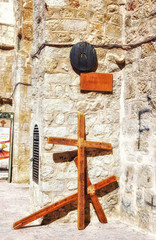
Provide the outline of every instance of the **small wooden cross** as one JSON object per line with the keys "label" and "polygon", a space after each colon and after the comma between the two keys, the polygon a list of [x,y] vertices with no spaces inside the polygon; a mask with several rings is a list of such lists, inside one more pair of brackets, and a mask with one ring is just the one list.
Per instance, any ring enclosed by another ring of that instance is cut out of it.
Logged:
{"label": "small wooden cross", "polygon": [[6,123],[5,119],[4,121],[3,119],[0,123],[1,123],[1,124],[3,128]]}
{"label": "small wooden cross", "polygon": [[51,137],[48,138],[48,143],[57,144],[69,145],[78,147],[78,157],[74,158],[75,163],[78,168],[78,193],[76,193],[40,210],[35,213],[28,216],[18,221],[13,224],[14,229],[17,229],[35,220],[48,214],[77,200],[78,200],[78,229],[85,229],[85,200],[86,194],[89,194],[97,215],[100,222],[105,223],[107,222],[107,219],[100,203],[96,194],[96,191],[110,184],[110,183],[117,182],[117,177],[114,175],[97,183],[92,185],[88,175],[86,172],[86,158],[85,149],[88,148],[103,149],[108,151],[112,151],[112,145],[109,143],[98,142],[90,141],[86,140],[85,131],[85,121],[84,114],[80,113],[78,115],[78,140],[65,138]]}

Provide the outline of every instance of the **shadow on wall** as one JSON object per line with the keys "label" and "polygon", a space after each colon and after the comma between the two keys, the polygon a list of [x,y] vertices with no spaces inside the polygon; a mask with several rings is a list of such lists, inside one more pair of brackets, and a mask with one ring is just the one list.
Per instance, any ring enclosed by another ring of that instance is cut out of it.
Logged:
{"label": "shadow on wall", "polygon": [[[77,201],[74,202],[64,207],[57,210],[52,213],[47,214],[43,219],[41,225],[46,225],[52,223],[57,220],[62,218],[68,215],[68,213],[69,213],[77,209]],[[114,182],[103,188],[97,191],[96,194],[98,197],[102,197],[115,190],[119,187],[119,186],[117,182]],[[88,194],[86,197],[86,210],[85,208],[86,214],[85,212],[86,220],[85,218],[86,227],[90,222],[90,206],[91,200]]]}

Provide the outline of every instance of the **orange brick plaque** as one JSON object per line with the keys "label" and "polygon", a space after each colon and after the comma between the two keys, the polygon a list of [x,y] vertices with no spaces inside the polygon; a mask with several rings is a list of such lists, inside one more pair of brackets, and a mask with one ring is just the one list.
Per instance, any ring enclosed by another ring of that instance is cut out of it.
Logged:
{"label": "orange brick plaque", "polygon": [[112,93],[113,87],[113,75],[111,74],[107,74],[91,72],[92,73],[81,73],[80,77],[81,79],[80,87],[81,91],[96,91],[103,92]]}

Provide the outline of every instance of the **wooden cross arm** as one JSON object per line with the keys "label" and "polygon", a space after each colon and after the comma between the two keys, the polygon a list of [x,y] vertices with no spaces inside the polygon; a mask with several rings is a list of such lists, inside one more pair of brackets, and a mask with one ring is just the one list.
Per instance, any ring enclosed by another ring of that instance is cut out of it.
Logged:
{"label": "wooden cross arm", "polygon": [[[78,140],[65,138],[53,137],[48,137],[48,143],[52,144],[67,145],[72,146],[76,146],[78,147],[79,145]],[[84,147],[89,148],[101,149],[106,150],[112,150],[112,145],[110,143],[98,142],[84,140]]]}
{"label": "wooden cross arm", "polygon": [[[13,224],[14,229],[18,229],[27,224],[52,212],[73,202],[77,200],[78,196],[78,193],[76,193],[59,201],[44,208],[22,219],[18,221]],[[109,184],[117,181],[117,177],[114,175],[100,182],[93,185],[93,187],[96,191],[97,190],[105,186],[109,185]],[[89,188],[90,187],[86,188],[89,189]]]}
{"label": "wooden cross arm", "polygon": [[78,146],[78,140],[65,138],[53,137],[48,137],[48,143],[52,144],[65,145],[74,146]]}

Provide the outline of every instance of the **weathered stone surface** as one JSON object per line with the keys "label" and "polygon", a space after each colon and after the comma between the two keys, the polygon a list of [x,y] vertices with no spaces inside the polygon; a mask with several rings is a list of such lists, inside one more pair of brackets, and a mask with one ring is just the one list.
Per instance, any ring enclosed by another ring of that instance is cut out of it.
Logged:
{"label": "weathered stone surface", "polygon": [[[20,37],[18,46],[21,50],[15,54],[16,62],[13,69],[14,77],[13,83],[21,82],[30,82],[33,78],[33,84],[30,91],[26,86],[17,86],[14,98],[14,106],[1,106],[0,110],[9,111],[15,110],[15,144],[13,173],[15,181],[26,178],[27,167],[19,168],[20,164],[28,166],[29,158],[32,154],[33,125],[38,123],[40,131],[40,177],[41,181],[37,187],[31,180],[31,185],[35,192],[33,198],[35,207],[47,204],[50,197],[54,200],[59,200],[70,194],[72,190],[77,191],[77,169],[73,161],[69,162],[63,156],[63,162],[55,157],[54,153],[76,150],[73,146],[53,145],[47,143],[47,136],[77,138],[77,112],[84,112],[86,119],[86,132],[87,138],[92,140],[113,143],[113,154],[94,157],[95,151],[92,157],[88,157],[88,169],[93,182],[97,182],[112,174],[116,174],[119,178],[120,189],[100,197],[100,201],[108,216],[121,216],[128,222],[134,223],[142,228],[154,230],[154,210],[145,202],[155,202],[154,193],[150,190],[155,187],[155,115],[155,107],[156,103],[155,96],[155,43],[153,42],[132,49],[125,50],[116,48],[110,49],[96,48],[98,60],[97,72],[106,73],[113,73],[113,94],[91,92],[85,93],[80,93],[80,76],[72,68],[70,62],[70,53],[71,47],[67,46],[53,47],[46,47],[37,53],[37,58],[31,59],[31,54],[37,51],[44,42],[53,43],[74,44],[80,41],[87,41],[92,44],[122,44],[138,42],[155,35],[155,1],[129,1],[101,0],[95,1],[69,0],[48,0],[44,1],[36,0],[33,3],[33,24],[32,20],[32,1],[26,1],[20,5],[15,0],[16,28],[5,26],[1,27],[2,43],[11,44],[14,32]],[[5,62],[8,64],[1,64],[2,74],[1,84],[4,95],[9,96],[12,91],[12,77],[11,73],[12,57],[7,55]],[[58,221],[67,222],[76,221],[76,210]],[[152,113],[144,113],[141,117],[141,124],[139,120],[139,113],[146,109],[151,109]],[[91,219],[96,222],[95,211],[91,209]],[[68,209],[59,211],[57,217],[67,213]],[[140,129],[140,149],[138,145],[139,130]],[[149,131],[141,131],[145,127],[149,127]],[[32,25],[33,27],[33,50],[32,47]]]}
{"label": "weathered stone surface", "polygon": [[144,165],[139,169],[138,174],[138,185],[140,186],[144,186],[142,187],[148,188],[152,187],[153,183],[152,185],[153,180],[152,177],[153,179],[152,169],[151,167],[147,165]]}

